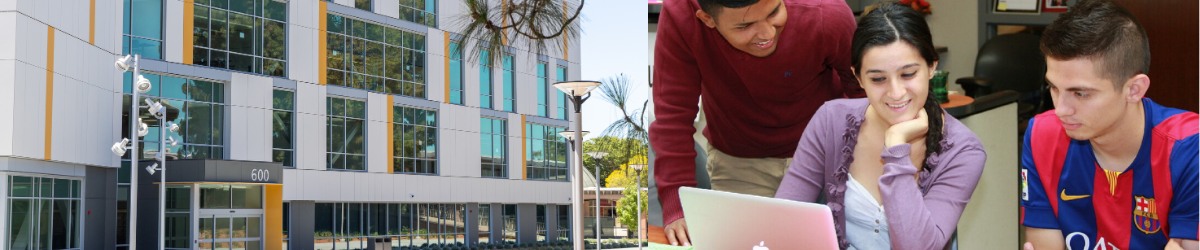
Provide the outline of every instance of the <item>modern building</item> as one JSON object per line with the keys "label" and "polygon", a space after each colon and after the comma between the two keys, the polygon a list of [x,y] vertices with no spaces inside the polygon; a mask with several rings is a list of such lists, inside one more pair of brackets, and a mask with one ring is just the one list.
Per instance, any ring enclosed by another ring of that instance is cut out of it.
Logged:
{"label": "modern building", "polygon": [[[506,241],[526,243],[565,240],[569,237],[570,185],[567,179],[568,144],[556,134],[568,127],[566,98],[550,84],[580,77],[579,40],[562,40],[563,46],[539,53],[517,43],[498,51],[479,51],[478,40],[462,36],[467,10],[462,0],[90,0],[58,1],[0,0],[0,151],[1,249],[129,249],[130,173],[137,173],[136,249],[159,249],[159,185],[166,184],[165,249],[363,249],[376,238],[388,238],[393,247]],[[148,125],[148,134],[140,139],[139,167],[132,169],[128,153],[120,158],[109,151],[115,141],[131,137],[131,105],[145,100],[131,100],[133,75],[113,68],[114,59],[123,54],[140,54],[140,71],[154,86],[143,97],[166,106],[165,120],[179,125],[179,131],[160,131],[159,120],[143,111],[135,115]],[[166,183],[143,169],[161,150],[166,159]],[[501,63],[491,64],[479,54],[500,53]],[[160,133],[179,142],[161,148]]]}

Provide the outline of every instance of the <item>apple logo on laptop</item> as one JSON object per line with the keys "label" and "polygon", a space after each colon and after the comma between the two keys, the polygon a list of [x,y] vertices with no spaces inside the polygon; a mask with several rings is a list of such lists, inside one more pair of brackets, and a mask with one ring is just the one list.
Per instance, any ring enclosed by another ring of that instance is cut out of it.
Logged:
{"label": "apple logo on laptop", "polygon": [[765,243],[764,241],[760,241],[759,245],[753,247],[752,250],[768,250],[770,249],[763,244]]}

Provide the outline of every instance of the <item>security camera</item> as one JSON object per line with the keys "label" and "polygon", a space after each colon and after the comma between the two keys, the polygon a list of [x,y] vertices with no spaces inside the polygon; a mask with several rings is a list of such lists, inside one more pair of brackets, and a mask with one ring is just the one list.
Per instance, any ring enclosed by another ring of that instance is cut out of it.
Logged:
{"label": "security camera", "polygon": [[138,137],[143,137],[147,135],[148,133],[148,126],[146,123],[142,122],[140,117],[138,120],[139,121],[139,125],[137,131]]}
{"label": "security camera", "polygon": [[149,92],[152,87],[151,83],[148,79],[141,75],[139,75],[138,74],[136,83],[134,87],[138,93],[144,94],[148,92]]}
{"label": "security camera", "polygon": [[130,67],[130,65],[133,61],[133,56],[131,55],[126,55],[122,57],[118,57],[118,58],[114,64],[116,68],[122,71],[129,71]]}
{"label": "security camera", "polygon": [[115,156],[122,157],[126,153],[127,147],[126,149],[126,144],[130,142],[128,138],[123,138],[122,141],[115,143],[111,148],[111,149]]}

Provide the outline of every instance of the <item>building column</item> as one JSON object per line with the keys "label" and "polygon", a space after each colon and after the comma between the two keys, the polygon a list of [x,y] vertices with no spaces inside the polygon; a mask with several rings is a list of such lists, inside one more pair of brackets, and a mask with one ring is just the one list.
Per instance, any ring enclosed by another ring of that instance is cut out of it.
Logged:
{"label": "building column", "polygon": [[463,222],[465,229],[464,241],[467,246],[474,246],[478,244],[478,234],[479,236],[478,227],[478,203],[465,203],[465,212]]}
{"label": "building column", "polygon": [[537,242],[537,237],[536,210],[537,206],[536,204],[517,204],[517,242],[522,243]]}
{"label": "building column", "polygon": [[289,248],[293,250],[310,250],[314,249],[315,211],[315,202],[311,201],[300,201],[294,200],[289,202],[289,222],[290,228],[289,233]]}
{"label": "building column", "polygon": [[114,225],[117,225],[117,178],[119,169],[100,167],[86,167],[85,171],[83,205],[84,236],[81,247],[85,249],[103,249],[110,250],[115,249],[117,242],[117,233]]}

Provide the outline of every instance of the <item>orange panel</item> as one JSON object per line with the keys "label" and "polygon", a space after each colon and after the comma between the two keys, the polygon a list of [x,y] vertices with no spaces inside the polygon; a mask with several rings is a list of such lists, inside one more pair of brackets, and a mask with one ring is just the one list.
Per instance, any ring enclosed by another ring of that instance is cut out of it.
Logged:
{"label": "orange panel", "polygon": [[328,73],[327,68],[327,31],[327,2],[320,0],[319,5],[318,20],[319,18],[318,43],[318,78],[317,82],[321,85],[327,84],[327,77]]}
{"label": "orange panel", "polygon": [[264,249],[271,250],[283,250],[283,226],[282,184],[264,184],[264,220],[265,224],[264,233],[264,240],[265,242]]}
{"label": "orange panel", "polygon": [[46,79],[45,100],[45,125],[44,134],[45,138],[44,145],[44,160],[51,160],[51,153],[52,131],[53,125],[52,121],[53,115],[53,90],[54,68],[55,31],[54,27],[48,26],[46,69],[45,75]]}
{"label": "orange panel", "polygon": [[387,130],[387,173],[394,173],[394,162],[395,164],[394,155],[395,146],[394,135],[394,116],[394,96],[389,94],[387,97],[387,104],[386,108],[387,116],[386,124],[390,125]]}
{"label": "orange panel", "polygon": [[193,37],[194,35],[192,31],[194,27],[194,0],[184,0],[183,23],[183,34],[182,61],[183,64],[192,64],[193,60],[194,52],[193,48],[194,44]]}

